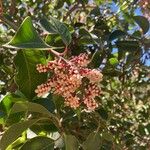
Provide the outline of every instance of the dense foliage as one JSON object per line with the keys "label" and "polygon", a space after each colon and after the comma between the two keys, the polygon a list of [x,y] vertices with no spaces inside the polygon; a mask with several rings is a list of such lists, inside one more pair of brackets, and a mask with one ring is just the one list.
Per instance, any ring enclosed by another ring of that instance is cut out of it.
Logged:
{"label": "dense foliage", "polygon": [[10,0],[0,1],[0,72],[0,150],[51,150],[56,149],[76,150],[80,149],[87,150],[144,150],[150,149],[150,70],[149,66],[150,54],[150,26],[149,22],[150,18],[149,12],[150,8],[149,0],[105,0],[48,0]]}

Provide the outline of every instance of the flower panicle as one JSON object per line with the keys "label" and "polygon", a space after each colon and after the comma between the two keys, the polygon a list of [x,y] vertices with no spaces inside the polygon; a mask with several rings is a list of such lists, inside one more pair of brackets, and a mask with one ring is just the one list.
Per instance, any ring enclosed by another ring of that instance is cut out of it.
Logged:
{"label": "flower panicle", "polygon": [[[49,92],[60,95],[65,98],[65,105],[75,109],[79,107],[82,103],[83,104],[87,107],[87,109],[92,111],[93,110],[98,107],[98,105],[95,99],[95,97],[100,95],[101,91],[102,90],[98,87],[98,83],[102,80],[102,75],[99,69],[90,69],[86,68],[89,62],[89,58],[87,54],[83,53],[78,56],[76,56],[72,57],[69,61],[69,63],[64,62],[63,60],[55,59],[54,61],[50,61],[45,65],[39,64],[37,65],[37,69],[39,73],[51,71],[53,72],[53,74],[48,80],[46,83],[39,85],[35,91],[36,94],[37,92],[37,96],[40,97]],[[85,82],[81,79],[85,78],[89,79],[89,84],[85,86],[86,85],[82,83]],[[77,93],[81,87],[85,89],[84,90],[79,92],[83,95],[79,97]]]}

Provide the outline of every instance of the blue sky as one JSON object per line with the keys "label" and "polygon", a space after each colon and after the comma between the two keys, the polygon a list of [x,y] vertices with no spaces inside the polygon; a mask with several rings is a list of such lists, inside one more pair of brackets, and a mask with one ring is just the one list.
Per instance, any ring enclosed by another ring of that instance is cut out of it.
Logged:
{"label": "blue sky", "polygon": [[[113,2],[111,6],[112,11],[115,13],[117,13],[119,11],[119,7]],[[140,7],[139,7],[134,11],[135,15],[138,15],[142,16],[143,14],[141,11]],[[150,66],[150,59],[148,60],[146,60],[145,65]],[[146,34],[145,37],[146,35],[149,39],[150,37],[150,29]],[[140,28],[138,26],[137,25],[136,29]]]}

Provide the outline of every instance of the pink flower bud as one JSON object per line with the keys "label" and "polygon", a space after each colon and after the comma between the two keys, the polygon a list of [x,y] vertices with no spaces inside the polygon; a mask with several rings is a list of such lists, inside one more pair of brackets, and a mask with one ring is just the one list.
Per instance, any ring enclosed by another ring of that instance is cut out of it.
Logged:
{"label": "pink flower bud", "polygon": [[[37,65],[37,69],[40,73],[43,72],[47,72],[51,71],[53,74],[48,80],[46,83],[39,85],[35,91],[36,94],[37,92],[37,96],[40,97],[49,92],[60,95],[65,98],[65,105],[75,109],[81,105],[82,104],[86,105],[87,109],[91,111],[95,109],[98,105],[94,99],[94,98],[100,94],[100,89],[97,84],[98,83],[102,80],[102,75],[100,71],[96,69],[91,69],[85,68],[88,64],[89,62],[88,55],[84,53],[83,53],[78,56],[72,57],[69,61],[68,63],[60,59],[55,59],[54,61],[50,61],[45,65],[39,64]],[[90,83],[88,85],[84,83],[83,78],[84,77],[88,78]],[[83,95],[83,97],[79,98],[76,93],[79,93]],[[83,90],[80,90],[80,87],[85,88],[84,93]]]}

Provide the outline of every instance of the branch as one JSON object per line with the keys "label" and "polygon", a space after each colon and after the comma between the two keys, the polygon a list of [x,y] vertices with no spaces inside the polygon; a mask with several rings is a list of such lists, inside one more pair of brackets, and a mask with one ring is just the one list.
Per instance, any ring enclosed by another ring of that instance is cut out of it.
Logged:
{"label": "branch", "polygon": [[68,51],[68,50],[67,46],[64,51],[65,52],[60,53],[52,49],[49,49],[48,51],[53,54],[58,58],[61,60],[62,60],[67,64],[72,64],[70,62],[63,57]]}
{"label": "branch", "polygon": [[3,16],[0,15],[0,20],[4,23],[10,26],[16,31],[18,28],[18,26],[17,26],[12,22],[8,20],[8,19]]}
{"label": "branch", "polygon": [[92,8],[92,9],[96,7],[96,5],[83,5],[82,3],[82,6],[78,3],[74,5],[66,14],[63,19],[63,21],[67,19],[70,14],[77,9],[81,9]]}
{"label": "branch", "polygon": [[10,14],[13,15],[15,14],[16,10],[16,0],[11,0],[10,4],[11,2],[10,9]]}
{"label": "branch", "polygon": [[12,22],[6,18],[3,14],[3,9],[2,0],[0,0],[0,20],[6,24],[10,26],[15,30],[19,29],[18,28],[14,23],[15,22]]}
{"label": "branch", "polygon": [[3,15],[3,11],[2,0],[0,0],[0,15]]}
{"label": "branch", "polygon": [[78,8],[79,8],[79,4],[78,3],[76,4],[67,12],[66,16],[64,16],[63,20],[66,20],[71,13]]}

